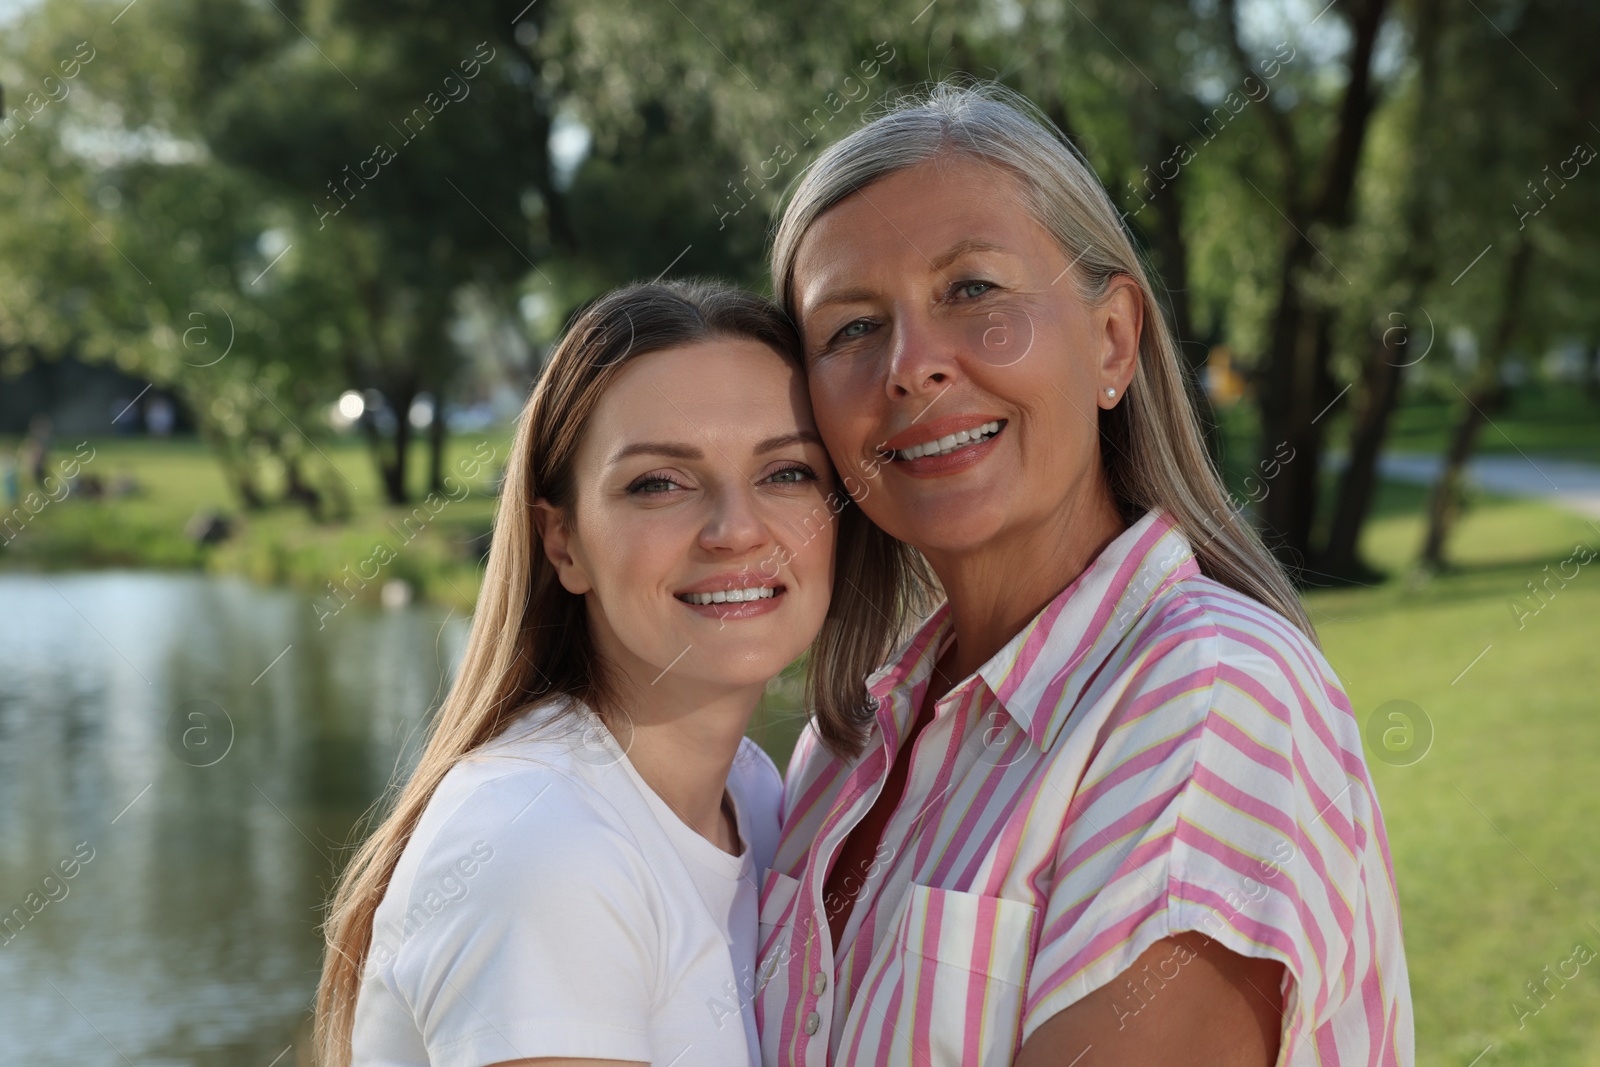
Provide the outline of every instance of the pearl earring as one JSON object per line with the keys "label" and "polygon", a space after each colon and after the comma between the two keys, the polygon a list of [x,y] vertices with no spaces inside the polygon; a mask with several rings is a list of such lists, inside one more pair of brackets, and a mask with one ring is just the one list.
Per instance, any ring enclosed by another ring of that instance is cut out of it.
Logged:
{"label": "pearl earring", "polygon": [[1112,387],[1106,387],[1105,394],[1108,398],[1115,398],[1117,394],[1116,388]]}

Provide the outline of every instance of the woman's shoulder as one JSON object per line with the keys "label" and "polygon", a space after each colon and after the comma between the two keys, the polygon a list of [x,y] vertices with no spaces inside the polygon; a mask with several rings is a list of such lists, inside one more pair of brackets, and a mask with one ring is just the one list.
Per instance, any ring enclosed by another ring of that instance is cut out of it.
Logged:
{"label": "woman's shoulder", "polygon": [[1264,658],[1277,662],[1288,672],[1320,674],[1333,678],[1333,670],[1312,639],[1276,610],[1248,595],[1206,576],[1194,576],[1176,584],[1168,596],[1160,597],[1151,605],[1157,624],[1164,629],[1182,628],[1195,637],[1210,638],[1219,664]]}
{"label": "woman's shoulder", "polygon": [[603,863],[640,864],[644,855],[630,823],[597,781],[595,764],[585,761],[583,742],[570,736],[570,728],[583,729],[576,723],[547,724],[533,729],[521,720],[499,738],[462,759],[446,773],[429,802],[408,846],[418,870],[455,862],[464,849],[477,848],[505,858],[502,867],[521,867],[535,863],[547,875],[568,861],[591,868]]}
{"label": "woman's shoulder", "polygon": [[[1336,673],[1314,641],[1281,614],[1255,599],[1209,578],[1196,576],[1178,583],[1151,602],[1130,643],[1131,659],[1143,670],[1159,659],[1169,660],[1194,675],[1209,675],[1213,684],[1200,703],[1235,705],[1243,701],[1262,707],[1285,727],[1351,718],[1351,706]],[[1152,680],[1162,681],[1171,670],[1145,671]]]}
{"label": "woman's shoulder", "polygon": [[1367,770],[1360,725],[1332,667],[1311,639],[1276,611],[1241,593],[1207,578],[1184,581],[1159,611],[1183,623],[1203,647],[1211,684],[1192,693],[1186,735],[1194,740],[1172,754],[1184,764],[1190,787],[1184,790],[1181,812],[1197,856],[1208,850],[1241,849],[1263,858],[1307,847],[1322,857],[1321,877],[1339,885],[1354,885],[1357,868],[1387,866],[1387,856],[1375,846],[1382,840],[1381,816]]}
{"label": "woman's shoulder", "polygon": [[[1208,578],[1198,577],[1182,581],[1154,600],[1127,643],[1116,679],[1106,683],[1118,696],[1110,715],[1125,715],[1131,727],[1123,744],[1135,751],[1157,733],[1184,736],[1190,743],[1168,747],[1169,761],[1214,785],[1223,780],[1275,808],[1315,801],[1312,812],[1338,797],[1338,805],[1359,804],[1347,786],[1366,780],[1360,725],[1333,669],[1314,642],[1279,613],[1248,596]],[[1141,714],[1159,706],[1160,717]]]}
{"label": "woman's shoulder", "polygon": [[[494,742],[455,764],[440,781],[400,859],[372,922],[370,972],[397,996],[429,1043],[430,1056],[445,1047],[450,1054],[433,1062],[500,1062],[508,1039],[518,1048],[550,1042],[555,1034],[592,1032],[601,1027],[642,1037],[654,993],[665,979],[672,907],[652,859],[648,820],[627,817],[626,798],[605,792],[605,775],[589,777],[573,743],[535,731],[524,733],[520,721]],[[487,1042],[497,1054],[476,1051]]]}

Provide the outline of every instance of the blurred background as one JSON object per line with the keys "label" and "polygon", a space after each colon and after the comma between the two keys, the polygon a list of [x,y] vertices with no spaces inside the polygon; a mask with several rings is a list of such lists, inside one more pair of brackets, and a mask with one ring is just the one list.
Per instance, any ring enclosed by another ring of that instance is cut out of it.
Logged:
{"label": "blurred background", "polygon": [[[955,74],[998,79],[1032,97],[1093,163],[1157,273],[1233,498],[1292,569],[1360,718],[1398,872],[1422,1064],[1600,1064],[1600,853],[1596,847],[1600,585],[1600,83],[1600,6],[1578,0],[877,0],[510,0],[0,0],[0,1023],[6,1063],[272,1066],[307,1063],[320,907],[358,820],[414,755],[465,638],[514,417],[565,317],[600,290],[631,280],[707,272],[766,289],[762,255],[776,204],[810,158],[909,87]],[[775,685],[752,731],[783,764],[798,728],[798,666]]]}

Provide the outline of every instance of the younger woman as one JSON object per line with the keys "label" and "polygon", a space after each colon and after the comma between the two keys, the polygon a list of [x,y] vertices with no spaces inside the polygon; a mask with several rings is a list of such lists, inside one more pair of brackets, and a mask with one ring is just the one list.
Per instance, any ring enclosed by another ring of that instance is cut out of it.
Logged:
{"label": "younger woman", "polygon": [[[753,1012],[757,888],[774,850],[781,783],[770,760],[743,735],[765,684],[814,640],[823,668],[813,672],[808,701],[841,720],[866,701],[862,680],[890,638],[870,604],[896,583],[904,557],[848,507],[834,520],[831,471],[809,410],[792,327],[762,299],[703,283],[635,286],[603,297],[579,316],[553,355],[519,422],[479,603],[463,662],[419,763],[389,814],[346,870],[332,905],[316,1024],[324,1064],[404,1066],[601,1062],[728,1065],[758,1058]],[[858,607],[829,613],[836,581]]]}

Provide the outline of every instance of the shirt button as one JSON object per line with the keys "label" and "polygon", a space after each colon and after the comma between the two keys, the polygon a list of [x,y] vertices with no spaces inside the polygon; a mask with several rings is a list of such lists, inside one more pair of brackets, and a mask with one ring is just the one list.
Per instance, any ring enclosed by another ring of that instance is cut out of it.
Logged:
{"label": "shirt button", "polygon": [[815,1035],[820,1026],[821,1018],[819,1013],[813,1011],[806,1016],[804,1023],[804,1028],[807,1035]]}
{"label": "shirt button", "polygon": [[827,986],[827,978],[824,972],[819,971],[814,974],[811,984],[811,993],[814,995],[821,995],[825,990]]}

